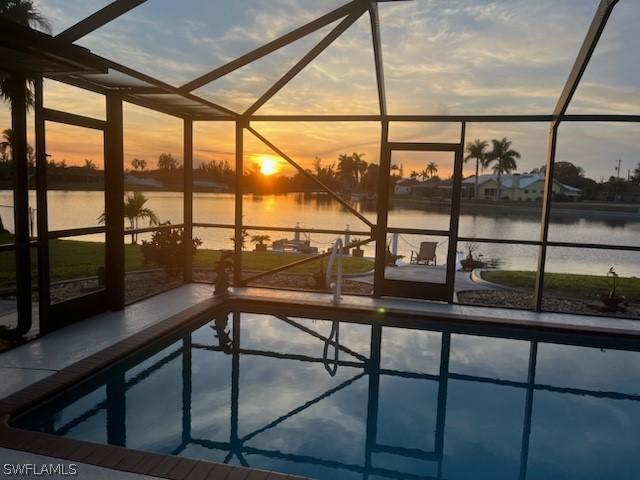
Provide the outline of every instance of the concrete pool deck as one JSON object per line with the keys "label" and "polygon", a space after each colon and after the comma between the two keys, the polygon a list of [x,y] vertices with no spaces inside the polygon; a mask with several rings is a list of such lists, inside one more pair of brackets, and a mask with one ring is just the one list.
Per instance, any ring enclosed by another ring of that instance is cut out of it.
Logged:
{"label": "concrete pool deck", "polygon": [[[433,266],[421,265],[413,265],[404,263],[394,267],[385,267],[385,278],[395,280],[411,281],[415,282],[446,283],[446,265]],[[499,290],[505,288],[485,281],[479,282],[475,281],[470,272],[458,270],[455,273],[455,291],[492,290]],[[374,273],[372,272],[362,275],[350,275],[346,278],[350,280],[359,281],[373,285],[374,281]]]}
{"label": "concrete pool deck", "polygon": [[[189,284],[147,299],[127,307],[122,311],[105,313],[67,327],[0,354],[0,373],[4,381],[0,385],[0,399],[16,393],[56,374],[62,370],[76,365],[108,348],[132,341],[132,337],[143,335],[171,317],[199,305],[211,304],[212,286],[205,284]],[[567,314],[539,313],[499,308],[466,306],[414,300],[349,296],[344,296],[340,306],[346,310],[370,310],[383,308],[391,312],[425,315],[446,320],[453,319],[471,319],[477,323],[515,325],[526,328],[549,327],[570,330],[640,338],[640,321],[603,317],[587,317]],[[241,288],[235,290],[230,299],[244,301],[270,302],[272,306],[291,304],[331,307],[331,295],[325,293],[288,291],[260,288]],[[92,466],[84,478],[153,478],[145,475],[138,475]],[[51,463],[48,457],[0,447],[0,457],[19,462],[26,457],[32,462]],[[158,478],[172,478],[159,474]]]}

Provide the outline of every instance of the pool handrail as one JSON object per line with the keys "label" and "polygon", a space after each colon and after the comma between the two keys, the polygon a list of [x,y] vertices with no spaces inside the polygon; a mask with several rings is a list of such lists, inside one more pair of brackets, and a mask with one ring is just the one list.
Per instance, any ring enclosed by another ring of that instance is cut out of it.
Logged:
{"label": "pool handrail", "polygon": [[[337,238],[333,244],[332,251],[328,261],[326,273],[326,285],[333,290],[333,297],[332,304],[339,304],[341,299],[342,278],[343,262],[343,241],[341,237]],[[338,263],[336,281],[332,286],[331,279],[332,270],[336,255],[338,258]]]}

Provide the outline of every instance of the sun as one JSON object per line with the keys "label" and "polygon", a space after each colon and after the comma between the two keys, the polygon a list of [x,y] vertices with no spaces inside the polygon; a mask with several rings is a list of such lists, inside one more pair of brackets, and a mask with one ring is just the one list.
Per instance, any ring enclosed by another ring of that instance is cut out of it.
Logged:
{"label": "sun", "polygon": [[261,156],[259,159],[260,173],[267,176],[273,175],[279,171],[279,163],[277,159],[273,157],[269,156]]}

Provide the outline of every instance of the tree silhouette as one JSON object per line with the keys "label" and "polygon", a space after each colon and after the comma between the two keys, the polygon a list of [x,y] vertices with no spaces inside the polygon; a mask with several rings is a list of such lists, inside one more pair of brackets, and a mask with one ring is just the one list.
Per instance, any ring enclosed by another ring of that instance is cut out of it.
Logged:
{"label": "tree silhouette", "polygon": [[432,161],[427,164],[426,169],[425,169],[430,178],[434,178],[436,175],[438,171],[438,167],[436,163]]}
{"label": "tree silhouette", "polygon": [[511,149],[512,142],[506,139],[506,137],[500,140],[494,139],[492,141],[492,150],[486,155],[485,164],[486,167],[492,166],[493,171],[497,174],[497,199],[501,200],[501,176],[517,169],[516,159],[521,157],[520,153]]}
{"label": "tree silhouette", "polygon": [[352,155],[353,162],[354,174],[356,184],[358,184],[363,176],[367,169],[368,163],[362,158],[366,155],[363,153],[358,153],[354,152]]}
{"label": "tree silhouette", "polygon": [[640,184],[640,163],[638,163],[638,165],[634,168],[633,172],[632,179],[636,184]]}
{"label": "tree silhouette", "polygon": [[131,162],[132,167],[137,171],[137,170],[144,171],[147,165],[147,164],[146,160],[137,158],[134,158]]}
{"label": "tree silhouette", "polygon": [[0,155],[3,160],[9,160],[11,157],[13,138],[12,129],[5,129],[2,133],[2,141],[0,141]]}
{"label": "tree silhouette", "polygon": [[[12,160],[12,154],[13,134],[11,129],[5,129],[2,133],[2,141],[0,141],[0,161],[7,161]],[[30,167],[35,167],[35,153],[33,147],[27,143],[27,160]]]}
{"label": "tree silhouette", "polygon": [[161,153],[158,159],[157,166],[158,170],[174,171],[180,168],[181,165],[179,161],[173,157],[171,153]]}
{"label": "tree silhouette", "polygon": [[[47,32],[51,31],[49,23],[40,13],[34,5],[32,0],[0,0],[0,17],[6,18],[21,25],[32,28],[39,28]],[[0,97],[4,102],[9,102],[11,98],[10,75],[0,72]],[[28,79],[25,86],[26,92],[26,102],[28,107],[34,105],[34,96],[32,90],[34,79]]]}
{"label": "tree silhouette", "polygon": [[470,160],[475,160],[475,175],[474,198],[478,198],[479,167],[485,162],[487,153],[486,150],[488,147],[488,142],[484,140],[476,139],[472,142],[467,143],[466,150],[468,154],[464,159],[465,164]]}
{"label": "tree silhouette", "polygon": [[356,173],[355,172],[355,166],[353,157],[346,154],[340,154],[338,158],[338,164],[337,169],[338,177],[342,183],[344,191],[351,191]]}
{"label": "tree silhouette", "polygon": [[[148,219],[150,226],[159,224],[159,220],[155,212],[144,206],[148,200],[142,192],[138,191],[135,191],[127,196],[124,203],[124,217],[129,221],[130,227],[133,230],[138,228],[140,218],[141,219]],[[106,217],[104,211],[98,218],[98,223],[105,223]],[[131,233],[131,243],[133,244],[137,243],[137,233]]]}

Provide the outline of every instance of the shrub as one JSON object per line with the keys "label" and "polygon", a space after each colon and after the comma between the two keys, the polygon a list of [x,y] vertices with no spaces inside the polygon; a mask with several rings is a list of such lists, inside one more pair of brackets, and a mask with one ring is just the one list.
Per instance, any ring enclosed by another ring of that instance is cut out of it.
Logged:
{"label": "shrub", "polygon": [[[154,232],[150,241],[142,241],[141,249],[144,257],[144,265],[155,264],[163,268],[171,277],[176,277],[183,273],[184,267],[184,233],[182,228],[165,228]],[[192,256],[195,255],[197,249],[203,242],[198,238],[193,238],[190,246]]]}

